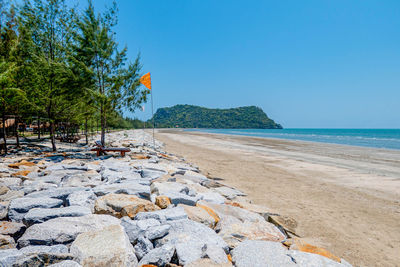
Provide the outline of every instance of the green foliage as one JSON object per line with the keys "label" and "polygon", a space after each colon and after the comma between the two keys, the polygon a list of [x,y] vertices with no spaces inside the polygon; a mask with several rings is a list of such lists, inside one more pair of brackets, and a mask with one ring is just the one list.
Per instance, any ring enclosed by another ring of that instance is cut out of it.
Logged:
{"label": "green foliage", "polygon": [[261,108],[253,106],[227,109],[210,109],[197,106],[187,105],[176,105],[172,107],[158,109],[154,116],[156,127],[163,128],[179,127],[182,128],[218,128],[222,129],[227,128],[235,128],[272,129],[282,129],[281,125],[276,123],[263,112]]}
{"label": "green foliage", "polygon": [[[146,101],[148,91],[140,87],[139,79],[141,66],[139,54],[131,63],[127,58],[127,47],[119,51],[114,28],[117,22],[117,8],[115,4],[103,13],[96,13],[91,1],[83,12],[78,11],[64,0],[18,0],[16,7],[6,0],[0,0],[0,113],[3,123],[7,115],[16,115],[27,123],[40,118],[50,123],[50,135],[54,151],[56,150],[55,137],[56,125],[60,123],[67,125],[81,125],[87,134],[89,127],[101,126],[103,143],[105,129],[142,127],[143,123],[137,120],[125,118],[121,115],[124,108],[132,112]],[[5,136],[4,126],[1,133]]]}
{"label": "green foliage", "polygon": [[141,68],[139,55],[134,62],[129,64],[125,67],[127,63],[127,47],[118,52],[118,44],[115,40],[115,33],[113,30],[117,20],[116,13],[116,4],[104,13],[96,15],[91,0],[82,17],[76,19],[76,23],[78,30],[74,35],[75,44],[74,49],[74,61],[75,65],[82,68],[82,73],[91,81],[86,89],[100,113],[101,125],[102,131],[101,140],[104,145],[106,121],[110,119],[111,111],[120,111],[124,107],[131,111],[139,107],[142,102],[146,101],[147,90],[140,89],[139,77],[139,72]]}

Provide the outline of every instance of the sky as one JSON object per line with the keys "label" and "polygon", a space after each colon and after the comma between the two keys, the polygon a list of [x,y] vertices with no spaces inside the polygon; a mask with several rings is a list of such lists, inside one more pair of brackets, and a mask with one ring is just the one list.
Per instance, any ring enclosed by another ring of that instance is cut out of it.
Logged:
{"label": "sky", "polygon": [[[212,108],[227,108],[253,105],[261,107],[269,117],[287,128],[400,128],[400,1],[340,0],[281,0],[277,1],[189,0],[118,0],[119,20],[115,29],[118,42],[122,46],[127,45],[129,58],[132,62],[140,51],[143,66],[142,73],[151,72],[154,101],[154,113],[158,108],[182,104],[189,104]],[[144,119],[151,118],[151,106],[149,101],[145,106],[145,112],[139,111],[127,115]],[[95,9],[101,11],[111,2],[107,0],[94,0]]]}

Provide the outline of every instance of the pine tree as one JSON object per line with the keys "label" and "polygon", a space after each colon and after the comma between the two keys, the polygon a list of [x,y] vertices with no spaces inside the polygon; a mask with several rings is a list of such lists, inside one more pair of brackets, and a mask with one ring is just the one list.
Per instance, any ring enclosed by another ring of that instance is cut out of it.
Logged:
{"label": "pine tree", "polygon": [[56,151],[55,136],[55,124],[57,120],[67,109],[70,104],[69,100],[74,93],[69,90],[71,85],[72,73],[67,58],[70,51],[71,32],[73,31],[71,28],[74,9],[67,7],[64,0],[35,0],[32,5],[30,1],[25,0],[21,10],[21,26],[29,30],[32,36],[32,40],[34,44],[34,55],[33,59],[35,64],[37,76],[38,89],[36,93],[41,105],[50,121],[50,135],[53,151]]}
{"label": "pine tree", "polygon": [[125,67],[127,60],[127,47],[118,52],[118,44],[115,40],[115,33],[112,28],[116,25],[117,19],[116,12],[117,10],[115,1],[112,7],[102,14],[96,15],[91,1],[89,1],[88,6],[83,15],[77,23],[80,32],[75,36],[76,46],[76,58],[83,62],[93,82],[92,95],[100,114],[101,128],[101,143],[105,146],[105,131],[107,123],[107,115],[112,113],[112,111],[126,107],[132,111],[139,107],[142,102],[146,100],[147,91],[139,89],[139,72],[141,68],[139,55],[134,62]]}

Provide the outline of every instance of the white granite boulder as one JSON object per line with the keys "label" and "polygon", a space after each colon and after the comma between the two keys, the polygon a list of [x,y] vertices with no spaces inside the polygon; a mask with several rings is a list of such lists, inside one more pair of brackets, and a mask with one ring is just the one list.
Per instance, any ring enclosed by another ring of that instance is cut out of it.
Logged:
{"label": "white granite boulder", "polygon": [[109,215],[98,215],[93,214],[79,217],[63,217],[52,219],[42,223],[36,224],[28,228],[18,241],[19,246],[24,247],[30,245],[44,245],[67,244],[73,241],[80,234],[88,231],[97,230],[110,225],[119,225],[120,221],[116,218]]}
{"label": "white granite boulder", "polygon": [[122,226],[118,225],[111,225],[98,230],[90,231],[78,235],[74,242],[71,244],[70,251],[76,261],[77,261],[84,266],[99,266],[118,267],[123,266],[132,267],[136,267],[138,262],[134,252],[134,250]]}
{"label": "white granite boulder", "polygon": [[49,209],[43,208],[35,208],[30,210],[25,215],[23,220],[25,224],[29,226],[34,224],[41,223],[54,218],[63,217],[76,217],[83,216],[91,214],[91,210],[89,208],[80,206],[67,206],[69,207],[53,208]]}

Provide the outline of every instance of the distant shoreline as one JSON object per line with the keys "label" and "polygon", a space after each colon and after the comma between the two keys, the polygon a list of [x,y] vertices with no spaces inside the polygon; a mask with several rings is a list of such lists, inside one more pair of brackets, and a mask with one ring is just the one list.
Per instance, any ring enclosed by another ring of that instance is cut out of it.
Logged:
{"label": "distant shoreline", "polygon": [[221,134],[235,136],[245,136],[259,138],[264,138],[278,140],[287,140],[307,142],[318,143],[343,145],[344,146],[371,148],[389,150],[400,150],[400,129],[340,129],[296,128],[274,129],[233,129],[179,128],[174,129],[176,130],[216,134]]}

